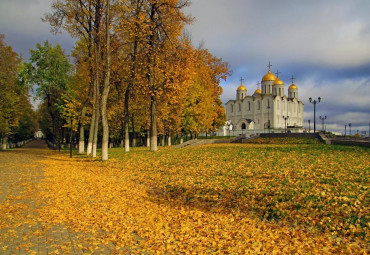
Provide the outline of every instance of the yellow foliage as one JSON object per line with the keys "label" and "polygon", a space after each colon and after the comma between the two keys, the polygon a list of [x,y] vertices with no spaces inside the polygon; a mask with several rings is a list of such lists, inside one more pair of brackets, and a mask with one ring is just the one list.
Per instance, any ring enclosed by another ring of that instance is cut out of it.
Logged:
{"label": "yellow foliage", "polygon": [[314,253],[356,253],[365,252],[369,234],[369,226],[364,224],[368,218],[369,207],[366,181],[370,155],[368,150],[357,148],[328,147],[320,144],[306,144],[294,145],[284,144],[262,145],[256,144],[234,145],[216,145],[178,150],[164,149],[155,154],[143,149],[134,149],[132,153],[124,154],[117,149],[111,151],[112,161],[101,162],[83,158],[67,160],[65,155],[54,155],[41,162],[45,165],[45,178],[39,188],[39,197],[45,199],[46,205],[40,211],[40,221],[65,225],[77,232],[91,234],[88,252],[93,252],[102,244],[113,244],[119,252],[125,247],[137,252],[144,251],[160,254],[168,253],[203,254],[215,253],[232,254],[262,253],[266,254],[293,253],[301,254]]}

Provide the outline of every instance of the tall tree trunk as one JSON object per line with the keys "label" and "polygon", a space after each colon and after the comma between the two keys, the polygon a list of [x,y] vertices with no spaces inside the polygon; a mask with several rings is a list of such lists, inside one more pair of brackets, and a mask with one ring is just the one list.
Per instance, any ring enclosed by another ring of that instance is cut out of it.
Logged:
{"label": "tall tree trunk", "polygon": [[94,130],[93,136],[92,147],[92,156],[94,159],[97,155],[97,148],[98,134],[99,122],[100,118],[100,114],[98,102],[97,103],[97,110],[95,114]]}
{"label": "tall tree trunk", "polygon": [[[93,109],[92,115],[90,123],[89,134],[88,142],[86,154],[89,155],[92,153],[92,147],[94,134],[95,120],[96,116],[96,111]],[[94,97],[93,101],[96,101],[95,96],[95,88],[94,90]],[[94,108],[95,108],[94,104],[93,107]]]}
{"label": "tall tree trunk", "polygon": [[85,149],[84,146],[85,148],[84,137],[84,127],[81,123],[79,130],[80,128],[79,137],[79,141],[78,146],[79,154],[83,154]]}
{"label": "tall tree trunk", "polygon": [[97,154],[97,148],[98,132],[100,116],[100,110],[99,103],[100,99],[99,86],[99,72],[98,70],[99,66],[98,62],[99,63],[98,59],[100,55],[100,51],[98,48],[96,51],[96,77],[94,88],[95,92],[94,107],[95,116],[94,123],[93,131],[92,150],[92,157],[95,158]]}
{"label": "tall tree trunk", "polygon": [[92,155],[95,159],[97,152],[96,153],[97,148],[98,132],[100,116],[100,103],[99,105],[100,99],[100,63],[101,53],[100,32],[100,28],[102,17],[102,0],[96,0],[95,9],[94,35],[94,44],[95,64],[94,68],[95,72],[95,78],[94,85],[95,95],[94,106],[95,116],[93,132],[92,149]]}
{"label": "tall tree trunk", "polygon": [[110,40],[110,27],[109,29],[110,21],[110,0],[107,0],[106,19],[106,70],[104,82],[104,87],[102,95],[101,111],[102,117],[103,136],[102,141],[102,159],[103,161],[108,160],[108,156],[109,134],[109,127],[106,106],[109,92],[110,88],[110,67],[111,63]]}
{"label": "tall tree trunk", "polygon": [[[88,31],[90,31],[89,35],[88,46],[89,66],[90,84],[90,98],[91,98],[93,102],[92,108],[92,116],[90,122],[89,132],[88,143],[86,152],[87,156],[92,154],[92,150],[94,137],[95,131],[94,133],[96,114],[96,108],[95,110],[96,105],[95,105],[97,100],[96,97],[96,84],[95,82],[96,76],[95,72],[99,71],[95,69],[94,53],[95,55],[94,49],[95,51],[94,45],[95,47],[94,34],[96,37],[96,33],[92,33],[93,29],[93,24],[92,19],[94,19],[90,16],[88,27],[89,27]],[[89,12],[91,12],[91,8],[92,8],[91,4],[89,4]],[[99,23],[95,23],[94,29],[96,29],[96,25]]]}
{"label": "tall tree trunk", "polygon": [[125,92],[125,101],[124,105],[125,111],[124,130],[125,134],[124,138],[125,140],[125,152],[129,152],[130,151],[129,136],[129,106],[130,88],[131,86],[130,81]]}
{"label": "tall tree trunk", "polygon": [[157,9],[157,3],[151,4],[151,10],[150,17],[151,25],[150,23],[151,28],[150,29],[152,33],[150,34],[148,42],[147,65],[147,74],[148,83],[151,93],[150,118],[151,118],[150,129],[151,143],[150,150],[154,152],[158,150],[157,142],[157,125],[156,121],[157,107],[157,97],[155,89],[155,82],[154,75],[155,71],[154,51],[155,43],[156,21],[155,16]]}
{"label": "tall tree trunk", "polygon": [[161,138],[161,144],[164,148],[165,144],[165,135],[163,134]]}
{"label": "tall tree trunk", "polygon": [[129,152],[130,148],[129,139],[129,106],[130,94],[131,90],[134,85],[134,82],[136,74],[136,68],[137,64],[136,60],[137,56],[138,38],[135,36],[133,48],[132,61],[130,80],[126,89],[125,96],[125,105],[124,103],[125,111],[125,152]]}
{"label": "tall tree trunk", "polygon": [[129,152],[130,150],[129,135],[129,125],[128,120],[129,122],[128,117],[127,119],[125,115],[125,120],[126,118],[125,123],[125,152]]}
{"label": "tall tree trunk", "polygon": [[7,148],[6,143],[7,145],[8,136],[5,135],[2,140],[1,149],[2,150],[6,150]]}
{"label": "tall tree trunk", "polygon": [[124,142],[124,131],[125,133],[124,126],[125,128],[124,123],[124,121],[121,121],[121,136],[120,143],[119,147],[122,148],[123,148]]}
{"label": "tall tree trunk", "polygon": [[132,147],[136,147],[136,140],[135,129],[134,114],[133,112],[132,117],[132,129],[133,133],[132,140]]}
{"label": "tall tree trunk", "polygon": [[81,114],[80,131],[78,149],[79,147],[79,154],[83,154],[85,149],[85,143],[84,138],[85,140],[84,128],[83,121],[85,117],[87,109],[87,102],[86,100],[83,106]]}
{"label": "tall tree trunk", "polygon": [[173,145],[171,143],[171,137],[172,136],[168,135],[168,141],[167,145],[169,146]]}
{"label": "tall tree trunk", "polygon": [[149,147],[150,147],[150,133],[148,129],[147,132],[147,137],[146,146]]}
{"label": "tall tree trunk", "polygon": [[54,146],[56,142],[56,116],[51,109],[52,105],[51,100],[51,95],[49,94],[47,94],[47,99],[48,111],[50,116],[52,120],[52,139],[51,143],[52,142]]}
{"label": "tall tree trunk", "polygon": [[150,118],[151,116],[151,123],[150,128],[151,130],[150,135],[151,137],[150,150],[154,152],[158,150],[157,141],[157,125],[156,121],[157,103],[157,99],[156,95],[152,95],[154,96],[151,96],[151,108],[150,106],[151,113]]}

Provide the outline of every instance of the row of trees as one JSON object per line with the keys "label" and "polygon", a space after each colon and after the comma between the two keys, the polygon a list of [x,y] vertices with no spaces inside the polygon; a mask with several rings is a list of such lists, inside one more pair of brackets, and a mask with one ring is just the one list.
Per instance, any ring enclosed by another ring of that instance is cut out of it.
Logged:
{"label": "row of trees", "polygon": [[190,3],[185,0],[54,0],[52,7],[52,12],[43,19],[50,23],[54,33],[63,28],[78,40],[73,51],[73,66],[69,63],[60,46],[52,46],[46,41],[43,46],[38,44],[36,50],[31,50],[31,58],[22,71],[22,81],[30,86],[37,85],[37,95],[44,100],[41,107],[50,119],[49,137],[55,142],[60,136],[60,125],[69,126],[79,132],[79,152],[84,154],[85,144],[85,133],[88,133],[86,153],[95,157],[99,137],[102,145],[102,160],[108,160],[108,139],[115,137],[121,139],[127,152],[130,148],[129,137],[130,129],[134,139],[136,134],[150,134],[150,147],[153,152],[157,150],[158,135],[170,137],[185,133],[209,132],[224,124],[224,109],[219,97],[223,90],[219,85],[220,79],[226,79],[229,72],[227,63],[209,53],[206,49],[196,49],[191,44],[191,40],[183,32],[184,26],[192,21],[191,17],[185,15],[183,9]]}
{"label": "row of trees", "polygon": [[21,69],[21,59],[17,53],[10,46],[6,44],[4,35],[0,34],[0,135],[1,149],[6,149],[7,142],[16,142],[25,140],[33,137],[34,133],[37,129],[37,123],[33,109],[28,97],[28,88],[22,85],[19,81],[19,72]]}

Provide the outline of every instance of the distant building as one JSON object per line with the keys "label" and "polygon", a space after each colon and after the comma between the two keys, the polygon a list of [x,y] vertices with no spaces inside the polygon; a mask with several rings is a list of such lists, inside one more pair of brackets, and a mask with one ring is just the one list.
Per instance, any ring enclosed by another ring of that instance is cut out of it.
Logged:
{"label": "distant building", "polygon": [[270,63],[268,73],[263,76],[261,82],[262,91],[259,87],[260,83],[258,83],[258,87],[253,94],[249,95],[247,89],[243,84],[243,79],[241,79],[241,83],[236,92],[236,100],[229,100],[226,104],[226,116],[228,121],[223,131],[225,136],[232,125],[232,135],[245,134],[273,132],[278,133],[285,132],[285,126],[289,132],[303,132],[303,103],[298,98],[298,88],[294,83],[294,78],[292,75],[292,82],[289,87],[287,96],[285,93],[285,84],[278,76],[279,72],[275,76],[270,69]]}
{"label": "distant building", "polygon": [[35,132],[34,135],[35,138],[43,138],[43,135],[42,131],[38,130],[40,131]]}

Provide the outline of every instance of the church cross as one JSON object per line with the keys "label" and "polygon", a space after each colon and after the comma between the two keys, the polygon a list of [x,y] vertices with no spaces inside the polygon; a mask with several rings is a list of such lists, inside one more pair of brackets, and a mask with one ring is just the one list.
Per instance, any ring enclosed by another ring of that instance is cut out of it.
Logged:
{"label": "church cross", "polygon": [[240,82],[241,80],[241,84],[243,84],[243,80],[244,80],[241,76]]}
{"label": "church cross", "polygon": [[279,78],[279,74],[282,73],[277,70],[277,72],[275,73],[277,77],[278,78]]}
{"label": "church cross", "polygon": [[292,75],[291,79],[292,81],[292,85],[294,83],[294,79],[297,79],[293,77],[295,76]]}
{"label": "church cross", "polygon": [[266,67],[269,67],[269,72],[270,70],[270,69],[272,65],[271,65],[269,60],[269,65]]}
{"label": "church cross", "polygon": [[257,87],[258,88],[259,88],[260,82],[258,80]]}

